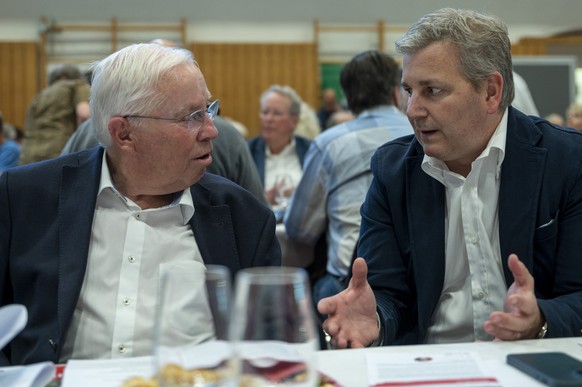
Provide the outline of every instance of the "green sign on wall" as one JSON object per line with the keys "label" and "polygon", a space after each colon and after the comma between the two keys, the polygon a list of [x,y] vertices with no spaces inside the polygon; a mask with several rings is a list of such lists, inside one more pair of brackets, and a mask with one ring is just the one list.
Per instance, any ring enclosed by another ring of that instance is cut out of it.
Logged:
{"label": "green sign on wall", "polygon": [[343,64],[337,63],[322,63],[320,66],[321,89],[332,88],[336,90],[336,94],[340,101],[344,99],[344,95],[340,83],[340,75]]}

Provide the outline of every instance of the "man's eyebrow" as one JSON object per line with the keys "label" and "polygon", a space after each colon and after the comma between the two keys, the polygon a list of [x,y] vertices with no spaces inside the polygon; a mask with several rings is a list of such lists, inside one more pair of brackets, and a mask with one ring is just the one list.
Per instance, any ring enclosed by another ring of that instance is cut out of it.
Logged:
{"label": "man's eyebrow", "polygon": [[438,82],[434,80],[429,79],[427,80],[423,80],[418,83],[423,86],[430,85],[438,84],[440,82]]}
{"label": "man's eyebrow", "polygon": [[[437,85],[441,84],[440,82],[432,79],[428,79],[426,80],[422,80],[417,83],[421,86],[433,85]],[[402,81],[401,84],[402,87],[407,87],[411,86],[405,81]]]}

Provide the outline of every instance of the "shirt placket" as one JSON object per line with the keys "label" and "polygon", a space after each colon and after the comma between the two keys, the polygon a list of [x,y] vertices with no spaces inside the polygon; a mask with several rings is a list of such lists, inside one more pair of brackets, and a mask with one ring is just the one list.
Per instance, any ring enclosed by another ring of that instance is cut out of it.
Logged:
{"label": "shirt placket", "polygon": [[128,222],[120,271],[118,292],[116,302],[116,311],[114,321],[111,353],[112,358],[131,357],[133,349],[131,344],[134,340],[134,333],[136,318],[136,311],[139,282],[139,277],[143,254],[146,226],[146,214],[141,211],[136,211],[131,213]]}

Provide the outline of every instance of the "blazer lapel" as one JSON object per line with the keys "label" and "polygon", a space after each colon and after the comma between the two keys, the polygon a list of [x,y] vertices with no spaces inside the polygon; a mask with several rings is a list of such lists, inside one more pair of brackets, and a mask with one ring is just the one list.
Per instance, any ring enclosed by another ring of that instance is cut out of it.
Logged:
{"label": "blazer lapel", "polygon": [[64,335],[73,314],[83,281],[85,272],[96,200],[97,190],[99,185],[103,150],[101,147],[100,150],[80,155],[80,161],[78,165],[66,165],[62,167],[62,180],[59,198],[59,212],[58,224],[59,232],[59,274],[58,317],[60,338]]}
{"label": "blazer lapel", "polygon": [[546,155],[546,150],[535,146],[541,136],[541,132],[533,125],[517,116],[514,110],[510,108],[508,123],[505,157],[502,165],[501,178],[501,186],[499,196],[499,225],[501,257],[506,281],[509,286],[513,281],[513,276],[507,265],[508,254],[515,253],[532,273],[533,257],[533,246],[532,239],[535,230],[538,207]]}
{"label": "blazer lapel", "polygon": [[235,233],[233,227],[230,215],[229,207],[225,205],[214,206],[211,202],[210,192],[199,183],[191,188],[192,195],[195,209],[195,213],[190,222],[197,244],[205,264],[218,264],[228,266],[232,274],[240,270],[241,266],[234,238]]}
{"label": "blazer lapel", "polygon": [[424,332],[428,328],[433,311],[438,302],[443,287],[445,260],[444,252],[445,248],[444,241],[445,198],[444,187],[437,181],[421,170],[423,155],[407,158],[406,171],[406,190],[409,194],[406,199],[406,203],[409,214],[410,241],[412,265],[414,272],[414,280],[417,285],[418,298],[418,306],[420,331]]}

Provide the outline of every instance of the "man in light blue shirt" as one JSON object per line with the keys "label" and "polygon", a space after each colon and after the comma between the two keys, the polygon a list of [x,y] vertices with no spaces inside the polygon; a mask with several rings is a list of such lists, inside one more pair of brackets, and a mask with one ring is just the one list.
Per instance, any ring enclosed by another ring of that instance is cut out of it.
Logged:
{"label": "man in light blue shirt", "polygon": [[377,51],[367,51],[357,55],[343,67],[340,79],[350,109],[357,118],[331,128],[315,138],[306,156],[303,175],[284,218],[288,238],[314,245],[324,233],[327,241],[327,273],[315,282],[313,294],[314,302],[337,293],[343,289],[343,281],[347,276],[359,235],[361,217],[359,211],[372,180],[370,165],[371,156],[379,146],[386,142],[412,133],[412,129],[405,115],[398,109],[400,96],[400,72],[398,64],[388,55]]}

